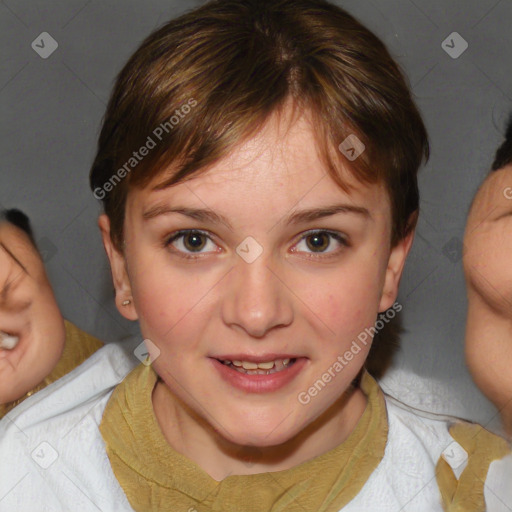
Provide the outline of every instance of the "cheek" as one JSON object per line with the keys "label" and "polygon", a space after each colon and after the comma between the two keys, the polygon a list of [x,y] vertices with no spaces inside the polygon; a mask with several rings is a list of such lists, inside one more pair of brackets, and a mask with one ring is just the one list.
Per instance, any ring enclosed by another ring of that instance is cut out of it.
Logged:
{"label": "cheek", "polygon": [[320,280],[307,280],[302,285],[303,291],[300,295],[306,307],[305,314],[311,317],[312,313],[320,320],[327,332],[339,339],[349,340],[355,337],[366,328],[374,325],[377,316],[381,292],[380,285],[382,279],[379,269],[371,262],[367,263],[363,262],[347,271],[334,271]]}
{"label": "cheek", "polygon": [[206,316],[204,310],[206,301],[202,300],[209,288],[206,282],[193,275],[191,271],[183,272],[176,268],[172,268],[156,265],[154,261],[152,266],[146,268],[144,272],[138,272],[135,279],[131,280],[133,298],[136,305],[141,330],[144,337],[150,339],[162,350],[167,346],[170,351],[171,339],[173,348],[184,345],[190,346],[192,340],[197,339],[197,333],[201,326],[201,319]]}
{"label": "cheek", "polygon": [[499,308],[505,305],[509,309],[512,302],[512,270],[510,266],[510,254],[512,254],[512,221],[505,226],[497,226],[487,231],[476,234],[466,242],[467,250],[464,260],[465,269],[478,293],[488,302]]}
{"label": "cheek", "polygon": [[132,290],[139,317],[142,332],[144,336],[154,340],[156,342],[165,338],[183,316],[185,312],[185,306],[188,301],[184,294],[178,292],[180,283],[175,281],[171,283],[163,279],[154,280],[147,277],[143,282],[136,284]]}
{"label": "cheek", "polygon": [[46,360],[48,365],[52,367],[57,364],[63,350],[66,338],[66,333],[63,319],[58,305],[52,291],[49,288],[41,292],[33,302],[34,316],[31,320],[35,331],[39,333],[41,340],[41,346],[44,347],[44,355],[42,358]]}

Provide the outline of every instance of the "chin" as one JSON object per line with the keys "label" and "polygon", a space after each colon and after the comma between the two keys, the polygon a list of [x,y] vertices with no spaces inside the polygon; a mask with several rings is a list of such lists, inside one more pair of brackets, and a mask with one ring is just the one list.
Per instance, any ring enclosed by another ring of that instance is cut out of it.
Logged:
{"label": "chin", "polygon": [[34,387],[36,387],[26,383],[19,384],[14,384],[13,381],[15,377],[13,376],[10,380],[4,376],[2,376],[2,380],[4,384],[7,384],[7,387],[0,387],[0,405],[7,404],[15,401],[21,398],[29,391]]}
{"label": "chin", "polygon": [[252,446],[255,450],[274,447],[281,445],[287,442],[292,436],[279,436],[277,439],[267,433],[257,434],[245,433],[238,436],[230,436],[227,439],[230,443],[245,449]]}
{"label": "chin", "polygon": [[246,447],[251,446],[263,448],[282,445],[287,442],[300,432],[300,428],[295,423],[291,431],[289,425],[285,425],[282,419],[278,421],[272,422],[272,427],[267,423],[257,425],[254,421],[247,423],[240,421],[234,427],[230,427],[223,423],[227,428],[217,433],[229,442],[233,444]]}

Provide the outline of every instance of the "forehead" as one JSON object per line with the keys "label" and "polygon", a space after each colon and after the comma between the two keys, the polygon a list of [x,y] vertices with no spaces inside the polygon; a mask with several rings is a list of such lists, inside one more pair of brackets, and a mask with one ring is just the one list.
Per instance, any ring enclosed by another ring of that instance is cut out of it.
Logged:
{"label": "forehead", "polygon": [[159,197],[179,200],[186,197],[213,208],[219,208],[234,203],[263,214],[262,208],[270,203],[286,204],[288,209],[300,201],[301,206],[315,206],[319,203],[329,203],[342,199],[348,202],[361,202],[382,214],[388,214],[390,210],[389,199],[382,183],[364,184],[357,180],[350,169],[348,160],[341,155],[333,155],[338,165],[339,174],[346,185],[348,192],[341,189],[329,174],[325,163],[320,154],[315,137],[315,130],[307,113],[293,119],[288,111],[281,115],[273,114],[262,128],[236,147],[226,156],[193,178],[163,190],[158,187],[172,176],[173,169],[162,172],[143,191],[139,198],[145,202],[153,200],[157,201]]}

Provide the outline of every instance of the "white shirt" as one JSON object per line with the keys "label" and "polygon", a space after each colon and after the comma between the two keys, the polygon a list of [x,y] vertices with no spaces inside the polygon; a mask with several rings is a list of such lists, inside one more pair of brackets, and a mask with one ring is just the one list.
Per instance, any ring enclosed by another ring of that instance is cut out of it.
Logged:
{"label": "white shirt", "polygon": [[[133,510],[112,471],[99,428],[105,407],[114,388],[140,362],[131,354],[127,354],[120,344],[109,344],[99,350],[80,366],[61,379],[24,401],[0,421],[0,512],[68,512],[124,512]],[[444,449],[448,448],[455,458],[457,467],[454,471],[457,478],[464,467],[464,451],[449,435],[447,418],[426,418],[404,408],[386,398],[389,426],[388,440],[384,457],[356,497],[344,508],[343,512],[377,511],[382,512],[442,512],[439,492],[435,475],[435,466]],[[489,469],[484,492],[488,512],[512,512],[512,454],[501,460],[493,462]]]}

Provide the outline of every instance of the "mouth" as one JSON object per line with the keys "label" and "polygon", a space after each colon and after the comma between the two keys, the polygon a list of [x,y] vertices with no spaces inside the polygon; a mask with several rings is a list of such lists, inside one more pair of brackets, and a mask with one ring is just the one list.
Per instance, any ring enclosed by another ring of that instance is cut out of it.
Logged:
{"label": "mouth", "polygon": [[292,366],[296,362],[297,358],[285,357],[287,358],[278,358],[271,360],[258,362],[236,359],[216,359],[222,364],[240,373],[248,375],[269,375],[280,372]]}
{"label": "mouth", "polygon": [[275,392],[288,386],[308,367],[309,359],[305,357],[280,354],[269,354],[262,356],[251,356],[239,354],[235,355],[225,355],[217,357],[210,357],[214,367],[222,379],[229,385],[247,393],[264,393]]}
{"label": "mouth", "polygon": [[0,331],[0,349],[11,350],[12,350],[18,345],[19,341],[19,337]]}

